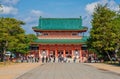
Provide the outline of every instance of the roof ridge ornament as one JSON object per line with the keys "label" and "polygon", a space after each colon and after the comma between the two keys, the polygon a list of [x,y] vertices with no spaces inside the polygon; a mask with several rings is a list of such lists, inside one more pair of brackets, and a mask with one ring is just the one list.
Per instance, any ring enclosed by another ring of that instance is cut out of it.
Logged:
{"label": "roof ridge ornament", "polygon": [[41,16],[38,18],[41,19],[43,17]]}
{"label": "roof ridge ornament", "polygon": [[39,26],[41,29],[42,23],[42,16],[40,16],[39,19]]}
{"label": "roof ridge ornament", "polygon": [[82,16],[80,16],[80,19],[82,19]]}
{"label": "roof ridge ornament", "polygon": [[80,16],[80,29],[82,25],[82,16]]}

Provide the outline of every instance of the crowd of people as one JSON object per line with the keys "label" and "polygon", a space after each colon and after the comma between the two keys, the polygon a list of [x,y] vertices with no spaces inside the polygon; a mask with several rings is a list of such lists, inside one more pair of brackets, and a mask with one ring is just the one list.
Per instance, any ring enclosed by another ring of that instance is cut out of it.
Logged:
{"label": "crowd of people", "polygon": [[88,63],[93,63],[98,62],[98,59],[96,59],[92,56],[87,57],[89,58],[84,57],[80,58],[76,56],[75,56],[72,58],[68,57],[64,57],[63,54],[59,54],[58,57],[55,57],[55,55],[50,56],[52,55],[46,56],[46,55],[39,57],[40,56],[30,55],[24,56],[20,55],[19,57],[14,58],[11,56],[7,57],[6,59],[6,56],[4,60],[9,61],[18,62],[25,63],[23,62],[32,63],[39,63],[37,62],[47,63],[51,62],[56,63],[54,62],[63,63],[67,63],[74,62],[74,63],[78,62],[81,63],[79,62]]}
{"label": "crowd of people", "polygon": [[50,56],[48,57],[44,57],[44,55],[41,59],[42,63],[43,63],[47,62],[45,63],[52,62],[65,62],[66,63],[67,62],[67,58],[65,57],[60,57],[56,58],[55,56],[51,57]]}
{"label": "crowd of people", "polygon": [[[47,57],[47,56],[42,56],[41,61],[42,61],[42,63],[48,63],[48,62],[53,62],[54,63],[54,62],[58,62],[58,63],[61,62],[61,63],[67,63],[67,62],[70,63],[70,62],[74,62],[75,63],[77,59],[75,56],[73,59],[72,58],[63,57],[61,54],[60,55],[58,55],[58,57],[56,58],[55,56],[49,56]],[[71,61],[71,60],[73,60]]]}
{"label": "crowd of people", "polygon": [[20,56],[17,60],[16,62],[23,62],[21,63],[25,62],[30,63],[28,62],[35,63],[39,62],[46,63],[52,62],[55,63],[55,62],[62,63],[66,63],[75,62],[73,63],[78,62],[84,62],[85,59],[83,57],[83,60],[80,60],[80,58],[78,58],[75,56],[72,58],[65,57],[61,54],[59,54],[58,57],[55,57],[55,55],[49,56],[42,56],[40,57],[32,55],[24,56]]}
{"label": "crowd of people", "polygon": [[39,62],[40,60],[40,58],[39,57],[31,56],[21,56],[20,59],[21,62],[33,62],[31,63],[35,62]]}
{"label": "crowd of people", "polygon": [[[81,59],[75,56],[73,58],[65,57],[61,54],[59,54],[58,57],[55,57],[55,55],[49,56],[51,55],[48,56],[44,55],[46,56],[41,56],[41,57],[33,55],[22,56],[22,55],[17,58],[15,62],[20,62],[23,63],[24,62],[31,63],[29,62],[34,63],[40,62],[44,63],[53,62],[53,63],[56,62],[60,63],[58,62],[65,63],[75,62],[73,63],[78,62],[83,62],[80,60]],[[13,59],[14,58],[10,57],[10,61],[13,61]],[[85,60],[84,57],[83,60]]]}

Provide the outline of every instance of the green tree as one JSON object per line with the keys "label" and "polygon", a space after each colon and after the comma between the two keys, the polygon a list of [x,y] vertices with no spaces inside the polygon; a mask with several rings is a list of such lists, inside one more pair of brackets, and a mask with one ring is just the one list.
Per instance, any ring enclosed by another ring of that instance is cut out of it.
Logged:
{"label": "green tree", "polygon": [[25,32],[21,26],[25,24],[23,21],[17,20],[14,18],[5,18],[1,17],[0,20],[0,54],[1,52],[4,56],[6,52],[6,51],[10,51],[14,53],[19,53],[24,54],[28,53],[30,44],[33,40],[37,38],[34,34],[25,34]]}
{"label": "green tree", "polygon": [[119,32],[120,26],[120,6],[119,4],[119,9],[117,13],[117,15],[114,20],[113,24],[115,24],[116,28],[114,28],[118,31],[115,31],[117,35],[116,40],[117,43],[116,44],[115,51],[116,55],[115,53],[116,57],[119,57],[120,59],[120,30]]}
{"label": "green tree", "polygon": [[114,48],[117,48],[118,43],[120,34],[119,31],[120,26],[115,24],[119,24],[118,19],[119,18],[116,18],[117,15],[115,11],[110,10],[107,6],[107,3],[106,5],[102,5],[98,4],[95,9],[93,14],[93,18],[91,22],[92,24],[92,28],[90,33],[90,37],[89,40],[91,41],[88,41],[88,45],[92,48],[93,48],[99,52],[101,55],[101,53],[105,55],[106,52],[106,54],[110,60],[112,60],[111,58],[112,54],[113,56],[116,49]]}
{"label": "green tree", "polygon": [[20,42],[19,38],[23,38],[19,36],[22,35],[26,34],[25,33],[25,31],[21,28],[22,27],[20,26],[25,24],[23,21],[17,20],[13,18],[5,18],[1,17],[0,20],[0,46],[1,48],[0,49],[3,54],[5,54],[7,50],[11,50],[11,48],[15,48],[18,44],[19,46],[19,40]]}
{"label": "green tree", "polygon": [[[18,36],[19,38],[18,37],[19,41],[19,45],[16,45],[16,49],[15,47],[16,51],[14,52],[20,52],[24,54],[27,54],[29,50],[29,45],[30,47],[31,42],[34,42],[32,41],[38,38],[33,34],[28,34],[26,35],[22,35]],[[21,37],[22,37],[22,38],[21,39]]]}

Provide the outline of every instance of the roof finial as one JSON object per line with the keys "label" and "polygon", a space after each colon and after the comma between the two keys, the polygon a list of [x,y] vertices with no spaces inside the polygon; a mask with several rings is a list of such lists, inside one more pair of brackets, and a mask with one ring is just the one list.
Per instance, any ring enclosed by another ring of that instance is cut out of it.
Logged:
{"label": "roof finial", "polygon": [[82,16],[80,16],[80,19],[82,19]]}
{"label": "roof finial", "polygon": [[43,26],[42,25],[42,16],[40,16],[39,19],[39,27]]}
{"label": "roof finial", "polygon": [[41,16],[38,18],[41,19],[43,17]]}

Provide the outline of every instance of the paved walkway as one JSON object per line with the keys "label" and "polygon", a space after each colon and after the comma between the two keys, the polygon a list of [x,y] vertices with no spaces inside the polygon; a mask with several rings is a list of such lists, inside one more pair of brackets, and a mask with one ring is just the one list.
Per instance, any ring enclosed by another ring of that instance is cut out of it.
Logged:
{"label": "paved walkway", "polygon": [[47,63],[49,64],[44,64],[24,74],[17,78],[18,79],[120,79],[120,74],[117,74],[106,70],[98,69],[95,67],[87,65],[89,64],[77,63]]}
{"label": "paved walkway", "polygon": [[[96,79],[96,76],[97,76],[97,79],[107,79],[108,77],[109,79],[119,79],[120,78],[120,67],[117,66],[113,66],[113,65],[102,64],[102,63],[48,63],[48,64],[41,65],[41,63],[20,63],[20,64],[14,64],[14,65],[6,65],[6,66],[0,66],[0,79],[16,79],[17,78],[17,79]],[[103,78],[99,76],[102,76],[106,78]],[[25,72],[28,72],[28,73],[24,74]],[[31,69],[34,69],[34,70],[31,70]],[[28,72],[29,70],[30,72]],[[115,72],[114,74],[113,72]],[[101,73],[103,73],[102,75]],[[23,76],[22,74],[24,74]],[[22,75],[21,77],[20,75]],[[119,78],[117,78],[119,76]],[[26,74],[28,74],[26,75]],[[40,65],[41,65],[41,66]],[[35,69],[34,68],[35,68]],[[31,71],[30,70],[31,70]],[[98,74],[99,74],[99,75]],[[47,76],[46,76],[47,75]],[[20,77],[19,76],[20,76]],[[18,78],[17,77],[18,77]],[[59,78],[58,77],[59,77]],[[94,78],[95,77],[95,78]],[[110,77],[110,78],[109,77]]]}
{"label": "paved walkway", "polygon": [[14,79],[21,75],[22,74],[23,74],[30,70],[39,66],[41,64],[39,63],[18,63],[16,64],[8,65],[4,66],[0,66],[0,79]]}
{"label": "paved walkway", "polygon": [[120,66],[108,65],[109,64],[99,63],[86,63],[84,64],[89,65],[97,68],[103,70],[101,69],[106,70],[107,70],[120,74]]}

